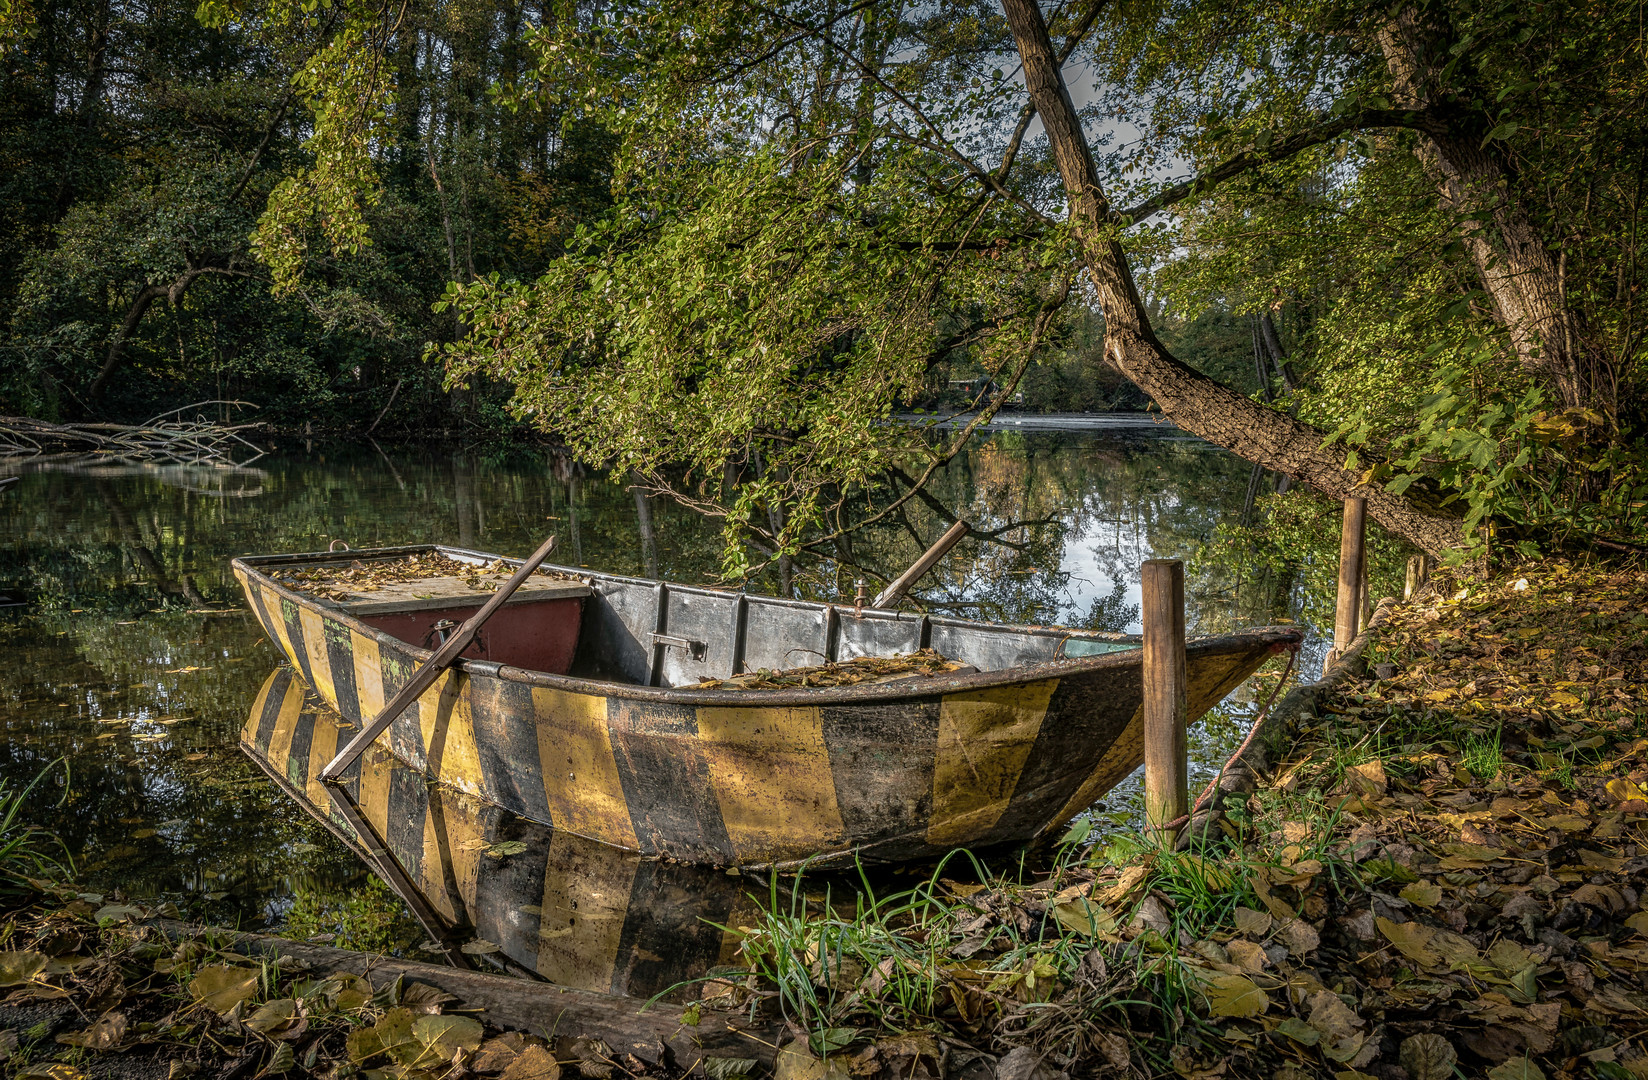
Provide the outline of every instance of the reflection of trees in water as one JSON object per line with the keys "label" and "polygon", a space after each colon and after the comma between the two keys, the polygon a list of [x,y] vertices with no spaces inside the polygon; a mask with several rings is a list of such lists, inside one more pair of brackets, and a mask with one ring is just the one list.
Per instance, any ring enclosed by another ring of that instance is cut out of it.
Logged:
{"label": "reflection of trees in water", "polygon": [[[721,566],[720,525],[553,454],[486,458],[380,452],[368,447],[265,460],[261,496],[212,499],[142,474],[93,479],[54,472],[26,476],[0,503],[0,590],[25,595],[33,607],[0,617],[0,644],[10,661],[0,673],[0,720],[7,726],[0,775],[19,781],[59,754],[74,762],[74,797],[64,809],[30,808],[85,854],[92,879],[145,892],[229,893],[244,914],[299,887],[326,892],[360,870],[355,862],[243,760],[235,748],[245,713],[274,654],[250,617],[197,614],[242,606],[227,560],[241,553],[320,550],[338,538],[358,547],[439,541],[522,555],[552,531],[563,538],[558,561],[693,583],[712,581]],[[1145,557],[1188,558],[1190,617],[1202,633],[1273,620],[1320,574],[1308,561],[1243,561],[1215,526],[1240,520],[1249,467],[1200,443],[1159,437],[1002,433],[961,454],[922,497],[793,568],[796,594],[850,603],[859,576],[876,585],[904,569],[959,515],[979,530],[916,589],[929,609],[993,619],[1122,627],[1137,617],[1126,598]],[[884,487],[862,498],[864,508],[884,506],[905,482],[890,474]],[[1069,551],[1101,581],[1073,582]],[[779,592],[777,567],[750,585],[753,591]],[[1253,520],[1269,521],[1263,498]]]}
{"label": "reflection of trees in water", "polygon": [[[1059,622],[1117,628],[1137,618],[1125,596],[1127,586],[1137,581],[1140,562],[1153,557],[1183,557],[1207,541],[1242,501],[1248,465],[1203,443],[1145,433],[1122,435],[1026,435],[1005,431],[970,449],[934,480],[927,498],[911,500],[900,512],[858,534],[838,566],[821,566],[826,592],[862,567],[883,578],[897,574],[949,525],[952,509],[986,537],[971,536],[915,590],[925,606],[984,618],[1038,623]],[[1200,611],[1214,603],[1219,589],[1201,590],[1193,580],[1187,594],[1192,624],[1201,625]],[[1104,582],[1074,581],[1065,556],[1078,548]],[[1078,604],[1076,593],[1095,591],[1099,594]]]}
{"label": "reflection of trees in water", "polygon": [[1124,632],[1138,620],[1140,615],[1140,605],[1127,603],[1127,590],[1125,580],[1116,580],[1109,594],[1096,596],[1092,603],[1086,616],[1077,624],[1086,629],[1116,632]]}

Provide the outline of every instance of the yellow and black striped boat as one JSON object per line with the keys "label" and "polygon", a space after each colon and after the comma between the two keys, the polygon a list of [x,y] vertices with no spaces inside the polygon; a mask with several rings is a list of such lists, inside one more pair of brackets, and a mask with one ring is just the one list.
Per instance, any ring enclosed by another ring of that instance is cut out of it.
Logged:
{"label": "yellow and black striped boat", "polygon": [[[488,622],[480,638],[379,740],[386,750],[420,774],[531,820],[611,845],[688,862],[755,867],[921,859],[963,846],[979,848],[1033,839],[1061,826],[1131,772],[1142,761],[1141,652],[1138,638],[1049,627],[1024,627],[789,600],[547,566]],[[467,618],[484,600],[452,580],[398,593],[327,599],[283,585],[279,576],[437,553],[477,568],[498,563],[497,556],[458,548],[424,545],[363,551],[239,558],[233,564],[254,614],[305,680],[348,726],[315,731],[308,759],[322,764],[428,660],[437,624]],[[700,679],[928,648],[967,666],[947,675],[841,687],[753,690],[698,687]],[[1299,642],[1299,630],[1271,627],[1189,642],[1189,712],[1196,719],[1272,655]]]}
{"label": "yellow and black striped boat", "polygon": [[459,967],[495,967],[579,990],[647,998],[736,961],[737,925],[752,923],[756,910],[747,880],[723,872],[619,850],[520,818],[462,792],[427,783],[379,745],[371,746],[343,784],[322,784],[312,748],[326,745],[341,721],[284,665],[265,680],[243,732],[243,748],[275,782],[366,862],[401,896],[426,933]]}

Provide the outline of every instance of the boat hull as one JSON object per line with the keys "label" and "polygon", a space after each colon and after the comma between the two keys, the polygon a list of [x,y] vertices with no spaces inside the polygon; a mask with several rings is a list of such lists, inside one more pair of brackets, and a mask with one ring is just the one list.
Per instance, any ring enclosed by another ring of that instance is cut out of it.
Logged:
{"label": "boat hull", "polygon": [[[424,783],[381,747],[372,746],[341,784],[321,784],[311,750],[331,741],[323,729],[339,725],[292,669],[281,666],[264,682],[243,733],[242,748],[278,785],[365,861],[398,893],[431,939],[459,966],[495,964],[516,973],[598,993],[648,997],[666,992],[736,960],[738,934],[729,928],[753,923],[756,912],[746,880],[717,870],[645,857],[528,822],[463,793]],[[477,937],[497,948],[477,962],[462,947]]]}
{"label": "boat hull", "polygon": [[[829,690],[735,691],[622,685],[465,660],[441,676],[386,732],[379,744],[418,773],[528,819],[617,847],[697,863],[759,867],[925,859],[959,847],[979,848],[1034,839],[1064,824],[1140,765],[1143,750],[1140,649],[1027,665],[1003,671]],[[280,727],[278,702],[271,698],[247,731],[271,759],[307,760],[309,777],[404,685],[430,653],[290,590],[237,559],[236,566],[252,610],[289,661],[346,726],[316,725],[307,754],[266,745]],[[1189,643],[1189,714],[1198,718],[1274,653],[1299,641],[1296,629],[1272,628]]]}

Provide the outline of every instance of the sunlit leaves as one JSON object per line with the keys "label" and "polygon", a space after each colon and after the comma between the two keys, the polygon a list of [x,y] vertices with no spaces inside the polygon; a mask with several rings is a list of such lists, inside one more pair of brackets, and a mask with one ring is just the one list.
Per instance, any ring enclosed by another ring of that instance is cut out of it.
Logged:
{"label": "sunlit leaves", "polygon": [[304,146],[311,159],[306,168],[282,180],[271,194],[253,239],[253,251],[271,269],[276,295],[294,290],[303,276],[309,230],[317,227],[335,251],[355,253],[371,241],[364,213],[381,195],[372,149],[373,140],[382,133],[392,95],[381,52],[385,44],[377,34],[378,9],[353,11],[344,27],[291,78],[294,90],[307,102],[313,114],[313,128]]}
{"label": "sunlit leaves", "polygon": [[[922,389],[944,336],[968,318],[981,324],[968,336],[972,356],[989,371],[1027,359],[1022,337],[1047,280],[1034,251],[1016,253],[1012,238],[983,242],[1002,229],[987,213],[902,190],[891,182],[866,185],[846,156],[799,163],[762,151],[654,181],[594,228],[582,231],[569,252],[534,284],[488,279],[447,293],[471,329],[470,337],[441,351],[455,378],[482,373],[514,384],[517,411],[567,438],[583,456],[662,488],[677,490],[723,518],[729,549],[723,575],[741,578],[747,569],[741,537],[758,532],[768,550],[793,551],[836,498],[891,458],[922,446],[916,433],[887,419]],[[677,466],[688,470],[685,483],[664,477]],[[970,236],[985,250],[954,250]]]}
{"label": "sunlit leaves", "polygon": [[221,1015],[228,1013],[237,1006],[251,999],[258,992],[259,978],[257,969],[224,965],[212,965],[199,970],[189,984],[190,995],[196,1000],[202,1002]]}
{"label": "sunlit leaves", "polygon": [[10,987],[26,984],[45,968],[48,958],[39,952],[28,950],[0,952],[0,987]]}

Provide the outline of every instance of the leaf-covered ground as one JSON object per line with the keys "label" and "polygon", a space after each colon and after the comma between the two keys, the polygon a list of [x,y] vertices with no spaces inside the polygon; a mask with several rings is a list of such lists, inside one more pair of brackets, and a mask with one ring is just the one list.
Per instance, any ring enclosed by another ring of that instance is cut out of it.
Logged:
{"label": "leaf-covered ground", "polygon": [[[1338,686],[1262,788],[1184,850],[1119,836],[1097,851],[1071,841],[1049,869],[992,877],[960,853],[919,888],[824,907],[774,887],[770,912],[745,932],[739,972],[708,981],[682,1023],[729,1004],[789,1020],[796,1040],[779,1054],[780,1080],[1056,1080],[1068,1076],[1378,1080],[1648,1078],[1648,670],[1648,572],[1545,564],[1398,608],[1367,653],[1367,677]],[[0,1054],[14,1076],[239,1076],[528,1077],[549,1058],[528,1040],[492,1032],[424,990],[262,968],[215,948],[210,938],[164,942],[130,922],[136,909],[76,899],[12,916],[0,949]],[[595,1078],[645,1072],[637,1062],[604,1058],[597,1047],[561,1066]]]}
{"label": "leaf-covered ground", "polygon": [[25,908],[9,913],[0,933],[0,1074],[18,1080],[147,1080],[351,1077],[373,1080],[557,1080],[559,1076],[607,1078],[618,1072],[642,1076],[647,1068],[633,1059],[617,1058],[599,1041],[574,1039],[554,1049],[537,1039],[488,1027],[450,995],[423,983],[355,975],[312,975],[300,964],[266,962],[229,950],[230,935],[212,930],[177,936],[143,920],[154,911],[40,882],[42,889]]}
{"label": "leaf-covered ground", "polygon": [[[759,973],[743,991],[772,999],[853,1075],[953,1074],[967,1052],[988,1054],[1001,1076],[1101,1075],[1409,1080],[1648,1077],[1648,791],[1648,573],[1552,564],[1461,587],[1396,610],[1368,652],[1369,674],[1334,691],[1266,784],[1187,850],[1165,851],[1138,837],[1089,854],[1070,849],[1045,879],[966,885],[937,876],[930,886],[835,920],[774,915],[745,940],[745,956]],[[912,1050],[911,1029],[933,1033]]]}

